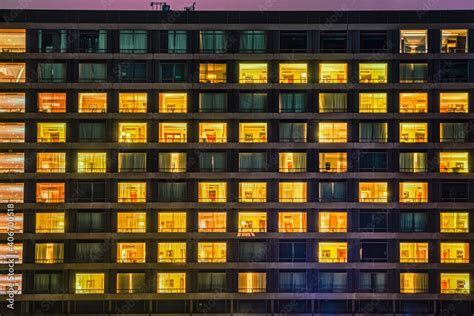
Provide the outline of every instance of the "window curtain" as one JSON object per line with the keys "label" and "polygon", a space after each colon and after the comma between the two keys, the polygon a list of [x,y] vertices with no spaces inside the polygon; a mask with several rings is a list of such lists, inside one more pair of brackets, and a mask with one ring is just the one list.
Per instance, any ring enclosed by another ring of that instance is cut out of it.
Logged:
{"label": "window curtain", "polygon": [[199,291],[213,292],[224,292],[226,289],[226,273],[222,272],[204,272],[198,274],[198,285]]}
{"label": "window curtain", "polygon": [[131,172],[131,171],[136,172],[141,172],[146,171],[146,153],[119,153],[119,161],[120,171]]}
{"label": "window curtain", "polygon": [[360,137],[360,142],[386,142],[387,140],[387,123],[360,123],[360,129],[359,133]]}
{"label": "window curtain", "polygon": [[261,52],[265,51],[265,32],[263,31],[243,31],[242,33],[241,31],[240,42],[240,47],[241,51],[248,52]]}
{"label": "window curtain", "polygon": [[346,290],[347,286],[347,274],[345,273],[325,272],[321,272],[320,275],[319,279],[320,285],[320,290],[323,292],[343,292]]}
{"label": "window curtain", "polygon": [[400,81],[403,82],[422,82],[426,80],[427,76],[427,65],[425,64],[416,64],[411,63],[407,64],[400,64]]}
{"label": "window curtain", "polygon": [[265,93],[241,93],[239,97],[239,109],[241,112],[245,112],[249,113],[254,112],[263,112],[266,110],[267,102],[267,94]]}
{"label": "window curtain", "polygon": [[215,53],[224,52],[226,43],[225,42],[225,35],[224,31],[201,31],[201,50],[205,52],[213,52]]}
{"label": "window curtain", "polygon": [[200,96],[200,111],[203,112],[224,112],[227,108],[227,94],[225,93],[201,93]]}
{"label": "window curtain", "polygon": [[428,290],[428,274],[426,273],[417,273],[417,274],[414,279],[414,288],[416,292],[424,292]]}
{"label": "window curtain", "polygon": [[360,289],[367,292],[385,292],[386,286],[386,273],[380,272],[361,272],[360,277]]}
{"label": "window curtain", "polygon": [[320,185],[320,201],[345,201],[346,197],[346,188],[345,183],[341,182],[321,182]]}
{"label": "window curtain", "polygon": [[83,232],[100,232],[103,230],[104,224],[104,214],[99,212],[93,212],[87,213],[83,212],[79,212],[78,214],[77,212],[77,227],[78,231]]}
{"label": "window curtain", "polygon": [[159,201],[164,202],[186,202],[186,183],[174,182],[162,182],[158,184],[158,197]]}
{"label": "window curtain", "polygon": [[187,35],[186,31],[168,31],[168,53],[173,53],[186,52],[187,44]]}
{"label": "window curtain", "polygon": [[100,30],[99,33],[98,37],[97,50],[99,52],[106,52],[107,48],[107,31],[103,30]]}
{"label": "window curtain", "polygon": [[306,276],[304,272],[281,272],[279,275],[279,287],[281,292],[302,292],[306,291]]}
{"label": "window curtain", "polygon": [[403,172],[422,172],[427,170],[427,157],[426,153],[400,153],[400,171]]}
{"label": "window curtain", "polygon": [[[306,170],[307,166],[306,153],[293,153],[293,159],[294,167],[295,171],[301,171]],[[290,170],[291,172],[291,169]]]}
{"label": "window curtain", "polygon": [[105,140],[105,136],[106,132],[105,124],[101,123],[97,123],[91,122],[89,123],[80,123],[79,126],[79,135],[80,141],[87,142],[91,141],[89,142],[101,141]]}
{"label": "window curtain", "polygon": [[266,261],[267,257],[267,250],[265,242],[241,242],[239,245],[239,259],[243,262],[261,262]]}
{"label": "window curtain", "polygon": [[239,153],[239,170],[242,171],[263,171],[265,170],[266,160],[266,153]]}
{"label": "window curtain", "polygon": [[145,274],[143,273],[118,273],[117,276],[118,280],[117,281],[117,285],[120,285],[120,289],[118,286],[117,288],[117,292],[120,293],[134,293],[141,292],[144,288],[143,286],[146,284],[145,279]]}
{"label": "window curtain", "polygon": [[120,50],[123,52],[142,52],[146,51],[147,47],[147,31],[137,31],[125,30],[120,32]]}
{"label": "window curtain", "polygon": [[211,171],[216,172],[225,170],[226,166],[226,153],[224,152],[203,152],[199,153],[199,170],[202,171]]}
{"label": "window curtain", "polygon": [[52,291],[56,291],[61,294],[61,275],[58,273],[35,273],[34,276],[34,289],[36,293],[51,293]]}
{"label": "window curtain", "polygon": [[[158,161],[159,169],[160,172],[166,172],[181,171],[186,170],[186,154],[184,153],[159,153],[159,157]],[[177,161],[175,161],[171,160],[173,155],[179,155]],[[176,163],[177,162],[177,164],[173,164]]]}
{"label": "window curtain", "polygon": [[426,231],[427,223],[427,218],[426,213],[420,212],[414,212],[416,213],[408,212],[404,212],[400,214],[400,226],[402,231],[405,232],[421,232]]}
{"label": "window curtain", "polygon": [[103,262],[104,260],[104,244],[102,243],[77,243],[76,246],[76,258],[77,262]]}
{"label": "window curtain", "polygon": [[96,82],[100,81],[104,81],[106,78],[106,64],[90,63],[86,63],[82,64],[79,64],[79,79],[82,81]]}
{"label": "window curtain", "polygon": [[303,93],[284,93],[280,94],[280,112],[284,112],[297,113],[305,112],[306,106],[306,101],[305,94]]}
{"label": "window curtain", "polygon": [[320,104],[321,112],[346,112],[347,110],[347,94],[345,93],[323,93],[320,99],[321,105]]}
{"label": "window curtain", "polygon": [[65,69],[64,64],[60,63],[41,63],[38,65],[39,69],[38,79],[42,82],[63,82],[65,79]]}
{"label": "window curtain", "polygon": [[464,123],[441,123],[442,128],[441,129],[441,141],[444,142],[459,142],[464,141],[467,135],[467,125]]}
{"label": "window curtain", "polygon": [[306,142],[306,137],[305,133],[306,129],[305,127],[305,123],[281,123],[280,126],[280,142]]}

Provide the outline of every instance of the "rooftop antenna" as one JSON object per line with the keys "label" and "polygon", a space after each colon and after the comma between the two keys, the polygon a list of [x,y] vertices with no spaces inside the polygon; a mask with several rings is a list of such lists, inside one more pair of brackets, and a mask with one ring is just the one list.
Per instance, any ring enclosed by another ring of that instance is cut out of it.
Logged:
{"label": "rooftop antenna", "polygon": [[196,3],[197,2],[192,2],[194,3],[190,6],[184,7],[184,10],[187,11],[195,11]]}
{"label": "rooftop antenna", "polygon": [[159,11],[170,11],[171,9],[170,5],[165,2],[150,2],[150,6],[152,7],[152,10]]}

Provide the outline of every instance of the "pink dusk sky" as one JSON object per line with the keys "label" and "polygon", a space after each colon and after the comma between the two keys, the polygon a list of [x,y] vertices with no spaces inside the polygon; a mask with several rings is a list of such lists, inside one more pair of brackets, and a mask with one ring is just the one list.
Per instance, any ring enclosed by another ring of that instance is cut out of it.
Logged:
{"label": "pink dusk sky", "polygon": [[[168,0],[167,2],[173,10],[182,10],[184,6],[188,6],[196,1],[196,10],[256,10],[260,11],[285,10],[398,10],[451,10],[474,9],[474,0]],[[150,10],[150,0],[0,0],[0,9],[71,9],[94,10]]]}

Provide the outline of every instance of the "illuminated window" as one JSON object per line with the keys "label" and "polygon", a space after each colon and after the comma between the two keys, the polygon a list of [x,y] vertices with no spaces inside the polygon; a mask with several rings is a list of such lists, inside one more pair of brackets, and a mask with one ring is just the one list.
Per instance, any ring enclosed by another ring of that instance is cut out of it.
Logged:
{"label": "illuminated window", "polygon": [[35,263],[47,264],[64,263],[64,243],[36,243],[35,246]]}
{"label": "illuminated window", "polygon": [[117,273],[117,278],[116,293],[141,293],[145,292],[146,285],[145,287],[146,282],[145,277],[145,273]]}
{"label": "illuminated window", "polygon": [[35,233],[65,233],[65,215],[62,211],[62,213],[36,213],[36,226]]}
{"label": "illuminated window", "polygon": [[226,258],[227,246],[226,242],[198,242],[198,262],[201,263],[210,262],[215,263],[222,262],[226,262]]}
{"label": "illuminated window", "polygon": [[427,154],[422,152],[401,152],[399,158],[400,168],[400,172],[408,172],[413,173],[422,172],[426,172],[428,167],[427,158]]}
{"label": "illuminated window", "polygon": [[146,202],[146,182],[118,182],[118,202],[135,203]]}
{"label": "illuminated window", "polygon": [[428,243],[412,242],[400,242],[400,263],[428,263]]}
{"label": "illuminated window", "polygon": [[134,243],[122,242],[118,242],[117,245],[117,263],[144,263],[146,259],[146,243],[140,243],[136,242]]}
{"label": "illuminated window", "polygon": [[239,63],[239,83],[243,84],[244,83],[267,83],[268,72],[266,63],[258,63],[260,64],[252,63]]}
{"label": "illuminated window", "polygon": [[1,92],[0,95],[0,113],[10,113],[14,112],[17,113],[21,113],[25,112],[25,93],[19,92]]}
{"label": "illuminated window", "polygon": [[187,93],[159,93],[159,113],[187,113]]}
{"label": "illuminated window", "polygon": [[117,212],[117,232],[122,233],[139,233],[146,232],[146,212]]}
{"label": "illuminated window", "polygon": [[347,83],[347,64],[343,63],[332,64],[322,63],[319,66],[319,83]]}
{"label": "illuminated window", "polygon": [[121,143],[146,143],[147,139],[147,123],[118,123],[118,141]]}
{"label": "illuminated window", "polygon": [[200,64],[199,82],[202,83],[226,83],[227,81],[227,69],[226,64]]}
{"label": "illuminated window", "polygon": [[460,242],[454,243],[449,243],[442,242],[440,245],[440,263],[469,263],[469,243],[465,242],[465,243]]}
{"label": "illuminated window", "polygon": [[0,52],[5,53],[22,53],[26,52],[26,29],[0,29]]}
{"label": "illuminated window", "polygon": [[399,94],[399,109],[400,113],[428,113],[428,94],[425,92],[404,92]]}
{"label": "illuminated window", "polygon": [[186,263],[186,242],[158,242],[158,254],[157,258],[159,263]]}
{"label": "illuminated window", "polygon": [[324,152],[319,152],[319,172],[347,172],[347,153],[343,152],[330,153]]}
{"label": "illuminated window", "polygon": [[147,93],[119,93],[119,113],[147,113]]}
{"label": "illuminated window", "polygon": [[157,293],[186,293],[186,272],[158,272],[157,275]]}
{"label": "illuminated window", "polygon": [[227,216],[225,212],[198,212],[198,232],[226,232],[226,218]]}
{"label": "illuminated window", "polygon": [[239,212],[238,219],[238,232],[248,232],[250,233],[255,232],[267,232],[267,212]]}
{"label": "illuminated window", "polygon": [[347,212],[319,212],[319,232],[347,232]]}
{"label": "illuminated window", "polygon": [[10,232],[19,233],[23,233],[23,225],[24,221],[23,217],[23,213],[17,213],[19,212],[11,213],[3,212],[5,213],[0,213],[0,233],[6,233]]}
{"label": "illuminated window", "polygon": [[171,143],[187,143],[187,123],[159,123],[159,142],[164,143],[164,142]]}
{"label": "illuminated window", "polygon": [[400,182],[400,203],[409,203],[428,202],[428,182]]}
{"label": "illuminated window", "polygon": [[200,182],[198,186],[198,202],[227,202],[227,183],[223,182]]}
{"label": "illuminated window", "polygon": [[465,233],[469,232],[469,212],[440,212],[440,232],[447,233]]}
{"label": "illuminated window", "polygon": [[159,155],[159,171],[162,172],[185,172],[186,170],[186,153],[178,153],[174,152],[168,153],[164,152],[160,152]]}
{"label": "illuminated window", "polygon": [[347,143],[348,128],[347,123],[325,122],[319,122],[319,136],[318,138],[320,143]]}
{"label": "illuminated window", "polygon": [[441,53],[468,53],[468,29],[442,29],[441,32]]}
{"label": "illuminated window", "polygon": [[307,162],[306,153],[296,153],[287,152],[283,153],[279,153],[279,172],[305,172],[307,168]]}
{"label": "illuminated window", "polygon": [[468,152],[440,152],[440,172],[445,173],[465,173],[469,172],[469,156]]}
{"label": "illuminated window", "polygon": [[469,97],[467,92],[441,92],[440,95],[440,113],[468,113],[468,106],[469,108],[468,101]]}
{"label": "illuminated window", "polygon": [[359,66],[359,83],[388,83],[388,68],[387,63],[360,63]]}
{"label": "illuminated window", "polygon": [[227,143],[227,123],[199,123],[199,142],[204,143]]}
{"label": "illuminated window", "polygon": [[347,262],[347,242],[319,242],[318,257],[319,262],[322,263]]}
{"label": "illuminated window", "polygon": [[8,244],[4,243],[6,244],[0,244],[0,264],[16,264],[16,263],[20,264],[22,263],[23,255],[23,244],[14,243],[13,245]]}
{"label": "illuminated window", "polygon": [[23,203],[24,195],[24,184],[22,183],[0,183],[0,203]]}
{"label": "illuminated window", "polygon": [[279,182],[279,202],[307,202],[307,186],[306,182]]}
{"label": "illuminated window", "polygon": [[77,294],[97,294],[104,293],[105,281],[105,277],[104,273],[76,273],[75,292]]}
{"label": "illuminated window", "polygon": [[429,288],[428,285],[428,273],[400,273],[400,293],[408,294],[421,293],[427,293]]}
{"label": "illuminated window", "polygon": [[308,83],[308,70],[307,72],[308,65],[305,63],[301,64],[279,64],[279,83],[289,84],[298,83]]}
{"label": "illuminated window", "polygon": [[423,142],[427,142],[428,136],[428,123],[423,123],[400,123],[400,143],[408,143]]}
{"label": "illuminated window", "polygon": [[101,173],[106,172],[106,153],[78,153],[78,170],[76,170],[80,173]]}
{"label": "illuminated window", "polygon": [[65,199],[65,183],[36,183],[36,203],[64,203]]}
{"label": "illuminated window", "polygon": [[307,232],[307,219],[306,212],[279,212],[278,218],[279,222],[279,232],[288,232],[292,233],[297,232]]}
{"label": "illuminated window", "polygon": [[37,141],[40,143],[51,143],[66,142],[66,123],[37,123]]}
{"label": "illuminated window", "polygon": [[359,113],[387,113],[387,93],[359,93]]}
{"label": "illuminated window", "polygon": [[0,294],[5,295],[10,294],[10,293],[14,295],[23,293],[22,292],[22,274],[0,274]]}
{"label": "illuminated window", "polygon": [[158,212],[158,232],[186,232],[186,212]]}
{"label": "illuminated window", "polygon": [[442,294],[470,294],[470,273],[440,273],[440,286]]}
{"label": "illuminated window", "polygon": [[238,272],[238,293],[262,293],[266,292],[266,272]]}
{"label": "illuminated window", "polygon": [[381,202],[386,203],[388,200],[388,186],[387,182],[359,182],[359,202]]}
{"label": "illuminated window", "polygon": [[50,173],[65,172],[66,158],[66,153],[61,153],[37,152],[37,173]]}
{"label": "illuminated window", "polygon": [[38,112],[57,113],[66,113],[66,93],[53,93],[43,92],[38,94]]}
{"label": "illuminated window", "polygon": [[103,113],[107,112],[107,93],[78,93],[78,113]]}
{"label": "illuminated window", "polygon": [[400,53],[407,53],[411,54],[418,53],[427,53],[427,30],[400,30]]}
{"label": "illuminated window", "polygon": [[26,64],[24,63],[7,63],[4,62],[0,63],[0,83],[25,83],[26,73]]}
{"label": "illuminated window", "polygon": [[239,142],[244,143],[267,143],[267,123],[239,123]]}
{"label": "illuminated window", "polygon": [[267,186],[266,182],[240,182],[239,185],[239,202],[266,202]]}
{"label": "illuminated window", "polygon": [[23,143],[25,140],[25,123],[0,123],[0,143]]}

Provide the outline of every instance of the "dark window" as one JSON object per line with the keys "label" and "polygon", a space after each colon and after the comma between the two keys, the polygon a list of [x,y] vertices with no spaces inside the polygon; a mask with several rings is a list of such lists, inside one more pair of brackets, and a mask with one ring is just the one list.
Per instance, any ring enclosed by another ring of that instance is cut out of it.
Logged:
{"label": "dark window", "polygon": [[427,212],[401,212],[400,215],[400,232],[427,232]]}
{"label": "dark window", "polygon": [[265,112],[267,108],[268,97],[266,93],[239,93],[239,112],[252,113],[256,113]]}
{"label": "dark window", "polygon": [[79,82],[105,82],[107,79],[107,64],[103,63],[80,63],[79,66]]}
{"label": "dark window", "polygon": [[387,142],[388,137],[387,132],[388,134],[388,127],[386,122],[360,122],[359,125],[359,142],[369,142],[371,143],[376,142]]}
{"label": "dark window", "polygon": [[359,170],[363,172],[371,171],[372,172],[379,171],[377,172],[383,171],[387,171],[387,152],[361,152],[359,160]]}
{"label": "dark window", "polygon": [[279,241],[279,262],[306,262],[307,257],[306,248],[306,242]]}
{"label": "dark window", "polygon": [[284,314],[298,314],[311,313],[311,306],[310,301],[302,300],[279,300],[275,302],[278,304],[277,313]]}
{"label": "dark window", "polygon": [[306,110],[306,94],[304,93],[290,93],[286,92],[280,94],[280,107],[279,111],[283,113],[296,113],[305,112]]}
{"label": "dark window", "polygon": [[267,157],[265,152],[254,152],[250,153],[239,153],[239,172],[261,172],[266,171],[267,160],[266,157]]}
{"label": "dark window", "polygon": [[160,52],[167,53],[186,53],[187,49],[187,31],[182,30],[178,31],[171,30],[169,31],[160,31]]}
{"label": "dark window", "polygon": [[158,201],[163,202],[186,202],[187,198],[187,188],[186,183],[182,182],[158,182]]}
{"label": "dark window", "polygon": [[77,232],[103,232],[105,224],[105,214],[102,212],[78,212],[76,222]]}
{"label": "dark window", "polygon": [[347,52],[347,32],[338,32],[328,31],[324,31],[320,33],[320,52]]}
{"label": "dark window", "polygon": [[383,300],[377,300],[375,305],[373,300],[359,300],[358,303],[357,309],[357,313],[360,313],[364,314],[368,312],[366,311],[370,311],[370,314],[381,314],[390,313],[392,309],[392,303],[391,301]]}
{"label": "dark window", "polygon": [[118,78],[120,82],[146,82],[147,80],[147,64],[145,63],[121,63],[119,66],[119,78]]}
{"label": "dark window", "polygon": [[[207,314],[216,314],[221,313],[219,314],[229,313],[229,309],[230,305],[228,301],[224,300],[195,300],[194,303],[194,313]],[[212,293],[215,292],[219,292],[217,291],[208,291]]]}
{"label": "dark window", "polygon": [[461,182],[455,183],[450,182],[452,183],[441,183],[441,201],[450,201],[454,202],[467,201],[468,199],[468,183]]}
{"label": "dark window", "polygon": [[280,52],[307,52],[307,31],[280,31]]}
{"label": "dark window", "polygon": [[227,111],[227,94],[220,92],[208,92],[204,93],[199,93],[199,111],[203,113],[219,113]]}
{"label": "dark window", "polygon": [[379,232],[383,232],[387,231],[387,214],[383,212],[361,212],[359,216],[359,231],[373,232],[377,231]]}
{"label": "dark window", "polygon": [[147,53],[147,31],[143,30],[120,30],[120,53]]}
{"label": "dark window", "polygon": [[198,292],[206,292],[210,293],[223,292],[226,290],[226,272],[198,272]]}
{"label": "dark window", "polygon": [[106,186],[104,181],[98,181],[94,182],[77,182],[77,189],[75,193],[77,202],[101,202],[105,201]]}
{"label": "dark window", "polygon": [[107,31],[103,30],[89,30],[87,31],[80,31],[79,38],[79,51],[82,53],[103,53],[107,52]]}
{"label": "dark window", "polygon": [[38,63],[38,82],[53,83],[61,83],[66,81],[66,65],[63,63]]}
{"label": "dark window", "polygon": [[439,73],[441,82],[468,82],[468,65],[467,61],[443,60],[441,60],[440,65]]}
{"label": "dark window", "polygon": [[165,83],[175,83],[184,82],[186,79],[185,73],[186,65],[183,63],[161,63],[159,66],[160,82]]}
{"label": "dark window", "polygon": [[226,45],[227,45],[226,41],[225,32],[223,31],[200,31],[200,48],[201,52],[206,53],[224,53],[226,50]]}
{"label": "dark window", "polygon": [[360,284],[359,288],[361,292],[371,292],[382,293],[387,291],[387,287],[388,285],[387,280],[388,280],[386,272],[366,272],[360,271]]}
{"label": "dark window", "polygon": [[279,292],[289,293],[306,292],[306,272],[279,272]]}
{"label": "dark window", "polygon": [[246,53],[262,53],[266,51],[266,35],[264,31],[242,31],[240,34],[240,51]]}
{"label": "dark window", "polygon": [[54,52],[58,52],[63,53],[67,51],[67,30],[38,30],[38,42],[39,52],[48,53]]}
{"label": "dark window", "polygon": [[62,293],[67,291],[62,283],[62,277],[61,273],[47,273],[35,272],[34,275],[34,292],[40,294],[53,293],[57,294]]}
{"label": "dark window", "polygon": [[105,122],[79,122],[79,142],[102,142],[106,141],[106,126]]}
{"label": "dark window", "polygon": [[387,242],[361,242],[360,257],[360,262],[388,262],[388,257]]}
{"label": "dark window", "polygon": [[78,242],[76,245],[76,262],[81,263],[95,263],[104,262],[106,252],[107,254],[106,248],[104,243],[100,242]]}
{"label": "dark window", "polygon": [[360,31],[360,52],[364,53],[379,52],[385,52],[389,51],[390,47],[387,37],[387,31]]}
{"label": "dark window", "polygon": [[400,63],[400,77],[399,79],[400,83],[423,83],[427,82],[428,78],[428,63]]}
{"label": "dark window", "polygon": [[469,132],[469,126],[467,122],[445,122],[440,124],[440,142],[464,142],[468,136]]}
{"label": "dark window", "polygon": [[306,123],[286,123],[282,122],[279,126],[279,139],[281,143],[289,142],[294,143],[302,142],[306,142]]}
{"label": "dark window", "polygon": [[239,262],[267,262],[267,246],[265,242],[244,241],[239,243]]}
{"label": "dark window", "polygon": [[318,288],[319,292],[328,293],[343,293],[347,291],[347,272],[319,272],[318,282],[319,286]]}
{"label": "dark window", "polygon": [[236,300],[237,309],[237,313],[248,314],[269,313],[269,305],[267,301],[263,300],[238,300],[237,302]]}
{"label": "dark window", "polygon": [[226,171],[226,152],[201,152],[198,154],[199,160],[199,171],[204,172],[222,172]]}
{"label": "dark window", "polygon": [[346,201],[347,197],[347,187],[345,182],[319,182],[319,202],[342,202]]}

